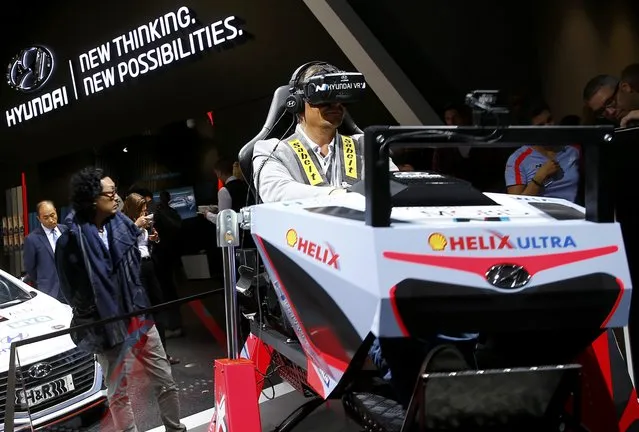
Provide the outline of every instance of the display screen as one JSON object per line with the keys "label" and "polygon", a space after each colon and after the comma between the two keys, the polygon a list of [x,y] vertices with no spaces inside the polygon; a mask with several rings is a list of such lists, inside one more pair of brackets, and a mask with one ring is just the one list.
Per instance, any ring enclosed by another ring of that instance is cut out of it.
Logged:
{"label": "display screen", "polygon": [[[182,219],[193,218],[197,216],[197,208],[194,191],[193,187],[184,187],[171,189],[167,189],[171,198],[169,204],[174,210],[176,210]],[[153,197],[155,202],[159,202],[160,191],[155,192]]]}

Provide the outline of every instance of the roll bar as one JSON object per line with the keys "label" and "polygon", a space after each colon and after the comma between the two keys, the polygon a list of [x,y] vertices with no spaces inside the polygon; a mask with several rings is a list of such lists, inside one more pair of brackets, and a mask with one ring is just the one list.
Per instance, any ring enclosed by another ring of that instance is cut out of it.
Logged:
{"label": "roll bar", "polygon": [[524,145],[580,145],[583,149],[585,172],[585,198],[586,220],[594,222],[614,222],[614,201],[612,191],[611,176],[606,174],[606,170],[613,168],[611,164],[611,156],[615,146],[611,145],[615,139],[616,132],[612,126],[516,126],[498,127],[472,126],[466,127],[444,126],[423,126],[415,127],[393,126],[372,126],[365,129],[364,134],[365,180],[366,224],[373,227],[389,227],[392,208],[390,188],[390,173],[388,169],[390,152],[394,147],[431,148],[440,148],[460,145],[481,148],[508,147],[518,147]]}

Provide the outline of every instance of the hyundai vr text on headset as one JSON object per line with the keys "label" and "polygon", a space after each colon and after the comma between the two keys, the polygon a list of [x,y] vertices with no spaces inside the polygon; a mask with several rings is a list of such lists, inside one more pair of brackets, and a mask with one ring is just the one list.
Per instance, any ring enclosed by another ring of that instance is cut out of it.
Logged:
{"label": "hyundai vr text on headset", "polygon": [[[293,74],[289,83],[291,95],[286,99],[286,109],[293,114],[304,112],[304,101],[314,106],[338,103],[347,104],[358,102],[362,97],[367,87],[365,79],[361,73],[353,72],[344,72],[325,62],[315,61],[300,66]],[[311,66],[320,66],[320,71],[307,79],[301,80],[304,74]]]}

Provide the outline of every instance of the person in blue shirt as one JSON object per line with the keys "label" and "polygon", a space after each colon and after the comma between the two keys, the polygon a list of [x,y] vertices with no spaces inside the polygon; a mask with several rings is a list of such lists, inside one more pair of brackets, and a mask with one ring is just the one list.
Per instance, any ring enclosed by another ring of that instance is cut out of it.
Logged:
{"label": "person in blue shirt", "polygon": [[[537,145],[519,147],[508,159],[505,170],[505,178],[508,194],[540,196],[565,199],[572,202],[576,200],[579,188],[580,174],[580,151],[573,146]],[[541,104],[530,111],[530,122],[534,125],[541,126],[554,124],[549,108],[545,104]]]}
{"label": "person in blue shirt", "polygon": [[572,146],[555,147],[549,146],[523,146],[517,150],[510,156],[506,165],[505,176],[508,194],[540,196],[565,199],[574,203],[578,191],[580,174],[579,169],[579,163],[580,157],[579,150]]}

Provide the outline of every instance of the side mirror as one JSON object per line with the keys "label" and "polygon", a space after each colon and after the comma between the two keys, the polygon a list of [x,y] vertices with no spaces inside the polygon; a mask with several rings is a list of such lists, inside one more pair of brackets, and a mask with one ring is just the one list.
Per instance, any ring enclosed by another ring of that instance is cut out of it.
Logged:
{"label": "side mirror", "polygon": [[30,291],[29,293],[31,297],[31,298],[35,298],[38,294],[38,292],[34,291]]}

